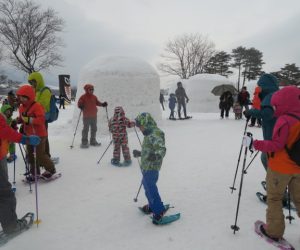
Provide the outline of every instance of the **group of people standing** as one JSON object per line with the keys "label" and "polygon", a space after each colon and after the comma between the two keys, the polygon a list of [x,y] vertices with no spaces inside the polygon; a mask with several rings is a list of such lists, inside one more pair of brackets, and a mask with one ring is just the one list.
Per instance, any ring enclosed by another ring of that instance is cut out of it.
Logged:
{"label": "group of people standing", "polygon": [[[18,220],[16,213],[16,199],[10,183],[8,180],[7,161],[7,156],[9,145],[11,142],[17,143],[26,144],[26,157],[29,167],[26,174],[26,179],[30,182],[35,180],[38,175],[46,179],[51,178],[52,175],[56,173],[56,169],[51,159],[48,137],[48,122],[46,118],[46,114],[50,109],[50,103],[51,93],[50,89],[45,87],[42,74],[38,72],[33,72],[28,77],[28,83],[21,86],[17,91],[13,103],[6,104],[1,107],[0,122],[0,221],[4,233],[8,234],[12,234],[24,229],[27,225],[26,221]],[[12,112],[18,110],[18,114],[17,118],[12,120]],[[40,175],[40,167],[44,167],[45,171]],[[18,132],[17,124],[21,125]]]}
{"label": "group of people standing", "polygon": [[[260,88],[256,87],[254,92],[252,102],[250,99],[250,95],[248,91],[247,92],[247,87],[243,86],[241,90],[237,95],[234,94],[230,91],[225,91],[220,97],[219,107],[220,109],[220,118],[223,119],[225,114],[225,118],[228,118],[230,109],[233,108],[233,111],[235,115],[235,119],[237,120],[242,119],[242,115],[243,111],[248,111],[249,109],[249,105],[253,105],[251,106],[256,109],[260,109],[260,100],[258,95],[259,93],[259,89]],[[251,120],[251,124],[248,126],[252,127],[255,126],[256,120],[259,128],[260,126],[261,128],[261,119],[252,117]]]}

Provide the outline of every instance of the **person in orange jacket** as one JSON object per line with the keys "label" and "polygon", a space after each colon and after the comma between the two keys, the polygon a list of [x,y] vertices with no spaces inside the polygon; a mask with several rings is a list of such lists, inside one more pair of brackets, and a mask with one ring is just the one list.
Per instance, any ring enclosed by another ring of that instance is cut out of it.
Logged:
{"label": "person in orange jacket", "polygon": [[[267,203],[266,224],[262,224],[260,228],[261,233],[275,241],[279,241],[283,236],[285,228],[285,218],[282,209],[283,204],[282,202],[287,186],[297,210],[298,217],[300,217],[300,165],[289,156],[287,148],[289,149],[299,138],[300,124],[300,90],[295,86],[288,86],[272,94],[271,103],[274,111],[274,115],[277,119],[273,131],[273,135],[271,140],[254,140],[253,145],[255,149],[264,152],[268,155],[268,165],[266,178],[267,188]],[[249,141],[247,137],[244,141]]]}
{"label": "person in orange jacket", "polygon": [[99,146],[102,144],[96,141],[97,123],[97,106],[107,107],[107,102],[100,102],[97,97],[93,94],[94,92],[94,86],[91,84],[85,84],[84,88],[85,92],[79,99],[77,104],[80,109],[82,110],[83,116],[83,126],[81,144],[81,148],[87,148],[89,147],[88,142],[88,137],[89,127],[91,127],[90,141],[90,145],[93,146]]}
{"label": "person in orange jacket", "polygon": [[29,144],[35,146],[40,143],[40,139],[38,136],[34,135],[27,136],[23,135],[12,128],[7,124],[6,118],[4,114],[0,112],[0,223],[2,227],[3,231],[6,235],[17,233],[23,230],[27,227],[27,221],[19,220],[16,213],[16,200],[14,192],[12,190],[12,185],[8,180],[8,176],[7,161],[6,156],[8,152],[9,143],[12,142],[25,144]]}
{"label": "person in orange jacket", "polygon": [[34,147],[30,145],[27,145],[27,149],[28,159],[30,166],[30,173],[27,177],[27,181],[34,181],[35,177],[35,164],[36,166],[38,176],[40,173],[40,166],[43,166],[45,168],[45,172],[41,176],[45,179],[51,178],[51,177],[56,171],[54,164],[45,150],[46,145],[46,141],[48,136],[47,130],[45,124],[45,111],[43,107],[39,102],[35,102],[35,90],[31,85],[27,84],[18,89],[17,94],[19,100],[21,104],[19,108],[19,115],[18,119],[19,123],[23,123],[23,128],[24,134],[28,136],[33,135],[40,136],[41,140],[40,144],[36,148],[36,156],[34,156]]}

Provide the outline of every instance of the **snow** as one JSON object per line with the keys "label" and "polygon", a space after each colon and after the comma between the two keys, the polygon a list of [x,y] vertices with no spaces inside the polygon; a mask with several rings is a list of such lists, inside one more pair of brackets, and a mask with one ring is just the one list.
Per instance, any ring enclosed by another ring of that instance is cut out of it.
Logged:
{"label": "snow", "polygon": [[[112,57],[100,57],[95,59],[83,67],[80,73],[79,81],[77,87],[76,102],[84,92],[83,87],[86,83],[90,83],[94,85],[95,89],[94,93],[100,101],[108,101],[108,114],[112,116],[115,106],[122,106],[128,118],[132,119],[135,118],[138,113],[145,112],[150,112],[159,123],[161,120],[161,113],[159,107],[159,103],[160,83],[159,76],[153,67],[146,62],[138,58],[116,56]],[[101,120],[106,119],[106,114],[105,109],[101,108],[98,111],[98,122]],[[106,126],[105,130],[107,134],[109,129]],[[73,115],[78,116],[79,110]]]}
{"label": "snow", "polygon": [[[234,235],[230,227],[234,223],[238,197],[238,190],[241,177],[239,170],[236,181],[236,191],[232,194],[229,188],[232,184],[240,148],[241,139],[245,125],[245,120],[235,121],[232,114],[228,120],[219,120],[219,113],[191,113],[194,119],[181,121],[172,121],[165,119],[169,114],[168,110],[163,112],[163,120],[160,127],[165,133],[167,152],[160,174],[158,185],[163,201],[175,207],[169,210],[168,214],[181,212],[181,220],[165,226],[154,226],[148,216],[144,215],[136,208],[147,203],[142,189],[136,204],[133,200],[140,186],[141,176],[137,160],[133,158],[133,165],[126,168],[113,167],[110,163],[112,156],[112,147],[110,147],[99,164],[97,162],[109,144],[110,136],[103,134],[103,129],[106,125],[106,120],[101,120],[97,138],[102,142],[102,147],[92,147],[88,149],[80,149],[81,130],[77,130],[73,149],[69,149],[74,137],[75,128],[71,126],[73,113],[76,107],[73,103],[60,110],[59,120],[49,126],[50,140],[52,155],[60,157],[60,162],[57,166],[57,170],[62,173],[62,177],[52,182],[38,184],[39,217],[42,222],[8,243],[2,250],[20,249],[25,250],[63,250],[67,249],[78,250],[86,249],[93,250],[101,249],[110,250],[163,250],[167,249],[178,250],[204,249],[209,250],[232,250],[275,249],[254,233],[254,222],[258,219],[265,221],[266,206],[258,201],[254,193],[262,190],[260,183],[265,177],[265,172],[257,156],[245,175],[237,224],[241,229]],[[24,164],[19,151],[16,162],[17,210],[19,217],[29,211],[35,212],[35,192],[29,193],[29,186],[23,183]],[[296,219],[290,226],[287,221],[285,236],[296,248],[300,249],[299,233],[300,225],[295,213],[291,213]],[[128,129],[130,150],[141,148],[134,129]],[[261,130],[257,128],[249,128],[256,138],[261,138]],[[13,164],[9,164],[10,181],[12,180]],[[138,133],[141,140],[142,133]],[[251,161],[249,156],[247,162]]]}
{"label": "snow", "polygon": [[[187,110],[191,112],[204,113],[219,112],[219,96],[212,95],[211,91],[214,87],[223,84],[228,84],[235,85],[230,81],[226,77],[214,74],[201,74],[190,77],[188,80],[181,80],[188,96],[190,100]],[[177,86],[177,82],[174,82],[170,89],[169,93],[175,93]]]}

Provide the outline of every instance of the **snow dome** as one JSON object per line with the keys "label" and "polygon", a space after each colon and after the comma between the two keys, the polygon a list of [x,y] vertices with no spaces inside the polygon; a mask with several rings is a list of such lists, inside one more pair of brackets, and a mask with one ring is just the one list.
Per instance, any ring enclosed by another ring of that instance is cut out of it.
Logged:
{"label": "snow dome", "polygon": [[[234,84],[229,81],[226,77],[214,74],[199,74],[189,78],[188,80],[180,80],[183,84],[183,85],[190,100],[187,106],[187,113],[191,112],[206,113],[212,113],[219,112],[219,96],[212,95],[211,91],[214,87],[223,84]],[[177,81],[170,89],[169,93],[175,93],[177,86]]]}
{"label": "snow dome", "polygon": [[[89,83],[94,85],[94,95],[96,95],[101,102],[108,101],[108,115],[110,119],[113,115],[113,111],[116,106],[122,106],[128,119],[134,119],[140,112],[147,112],[151,113],[155,120],[159,122],[162,120],[159,101],[160,85],[160,80],[159,76],[153,67],[146,62],[138,58],[122,57],[100,57],[90,62],[81,69],[79,77],[79,81],[77,86],[76,103],[80,97],[84,92],[83,88],[85,84]],[[107,120],[105,108],[101,107],[98,107],[98,129],[101,134],[108,134]],[[78,121],[79,109],[76,109],[73,120]]]}

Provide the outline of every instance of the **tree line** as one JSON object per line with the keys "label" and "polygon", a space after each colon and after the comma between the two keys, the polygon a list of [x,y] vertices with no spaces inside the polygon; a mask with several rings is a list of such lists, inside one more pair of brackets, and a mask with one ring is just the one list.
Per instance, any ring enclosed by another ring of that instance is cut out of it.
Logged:
{"label": "tree line", "polygon": [[[63,59],[60,50],[64,45],[59,35],[63,32],[64,26],[64,20],[58,16],[57,12],[50,8],[44,9],[38,4],[31,0],[0,0],[0,62],[5,61],[17,69],[29,74],[35,71],[46,70],[52,67],[58,66],[62,66]],[[160,56],[160,62],[157,66],[160,71],[169,74],[178,76],[182,79],[187,79],[192,76],[203,73],[219,74],[226,77],[233,73],[232,69],[238,70],[238,89],[245,84],[245,80],[256,80],[263,72],[262,67],[265,63],[263,60],[263,53],[255,48],[247,48],[242,46],[232,49],[231,53],[216,50],[215,44],[206,37],[197,33],[195,34],[183,34],[167,42],[163,52]],[[299,69],[294,62],[286,65],[277,72],[273,72],[283,84],[288,85],[290,84],[299,85],[300,73]]]}
{"label": "tree line", "polygon": [[[238,72],[238,80],[237,84],[238,89],[245,84],[246,80],[256,80],[263,72],[262,67],[265,63],[263,60],[263,53],[254,47],[248,48],[240,46],[232,50],[230,54],[224,51],[217,51],[213,42],[200,34],[185,34],[175,38],[175,39],[167,42],[163,52],[160,57],[160,62],[157,66],[160,71],[172,75],[178,76],[182,79],[187,79],[192,76],[203,73],[218,74],[227,77],[234,72],[230,68],[235,68]],[[294,64],[287,64],[277,72],[271,72],[278,78],[282,85],[300,85],[300,69]]]}

